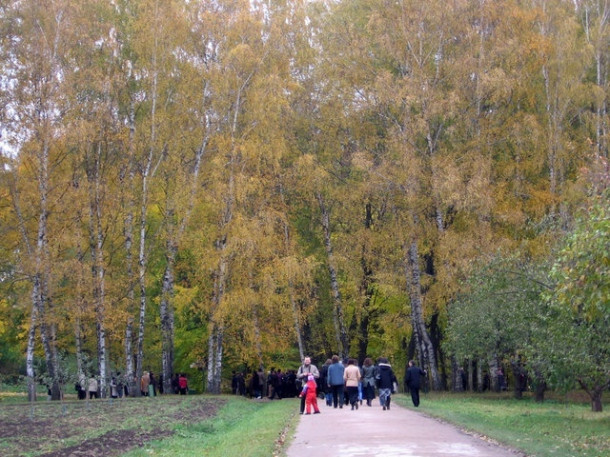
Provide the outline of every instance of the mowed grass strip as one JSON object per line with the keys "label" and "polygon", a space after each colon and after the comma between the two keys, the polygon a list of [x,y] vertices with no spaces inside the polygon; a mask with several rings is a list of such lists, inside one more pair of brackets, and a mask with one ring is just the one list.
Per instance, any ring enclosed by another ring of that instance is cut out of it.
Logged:
{"label": "mowed grass strip", "polygon": [[172,437],[155,442],[151,442],[140,448],[127,453],[122,457],[189,457],[193,456],[220,457],[234,456],[247,457],[267,457],[284,455],[286,447],[284,441],[294,430],[298,421],[299,399],[286,399],[279,401],[258,401],[235,397],[227,397],[227,401],[214,418],[199,423],[183,424],[176,428],[176,432]]}
{"label": "mowed grass strip", "polygon": [[[610,412],[593,413],[589,403],[571,402],[548,400],[542,403],[535,403],[532,399],[526,398],[518,400],[506,396],[457,394],[447,393],[431,393],[422,396],[422,401],[418,410],[430,416],[439,418],[456,425],[465,430],[482,436],[522,451],[531,457],[601,457],[610,456]],[[409,395],[395,395],[395,402],[413,409]]]}

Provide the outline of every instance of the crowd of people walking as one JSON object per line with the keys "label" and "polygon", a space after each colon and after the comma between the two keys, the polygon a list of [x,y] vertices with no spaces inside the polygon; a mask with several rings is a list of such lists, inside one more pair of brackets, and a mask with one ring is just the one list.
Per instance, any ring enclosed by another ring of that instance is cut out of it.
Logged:
{"label": "crowd of people walking", "polygon": [[[334,355],[319,368],[312,362],[310,357],[305,357],[298,370],[289,370],[284,372],[280,369],[272,368],[266,375],[262,369],[253,371],[247,376],[241,372],[233,372],[231,385],[232,393],[258,399],[276,399],[300,397],[300,414],[319,413],[317,398],[323,399],[327,406],[342,409],[345,405],[356,411],[361,405],[373,406],[374,399],[378,397],[383,410],[389,410],[391,405],[391,395],[397,391],[398,382],[394,370],[386,357],[379,357],[376,363],[368,356],[360,367],[356,359],[341,360],[338,355]],[[411,393],[414,406],[419,406],[419,393],[426,373],[411,360],[405,375],[405,386]]]}
{"label": "crowd of people walking", "polygon": [[[297,370],[285,370],[271,368],[267,374],[261,369],[252,371],[249,375],[237,371],[232,372],[231,389],[233,394],[258,399],[278,399],[300,397],[300,414],[320,413],[317,398],[323,399],[327,406],[342,409],[345,405],[356,411],[365,402],[366,406],[371,407],[375,398],[379,397],[379,403],[383,410],[389,410],[391,405],[391,395],[397,391],[397,378],[387,358],[379,357],[375,363],[370,357],[365,358],[361,367],[354,358],[343,360],[335,354],[319,368],[312,362],[310,357],[305,357]],[[162,376],[157,376],[151,371],[145,371],[140,378],[135,378],[130,382],[119,372],[112,376],[108,385],[110,398],[120,398],[130,396],[154,397],[165,393],[187,395],[189,391],[188,379],[184,373],[178,373],[173,376],[171,382],[171,392],[164,392],[164,384]],[[414,407],[419,405],[419,392],[426,373],[411,360],[405,374],[405,387],[410,391]],[[75,389],[79,400],[101,398],[99,378],[93,375],[75,383]]]}

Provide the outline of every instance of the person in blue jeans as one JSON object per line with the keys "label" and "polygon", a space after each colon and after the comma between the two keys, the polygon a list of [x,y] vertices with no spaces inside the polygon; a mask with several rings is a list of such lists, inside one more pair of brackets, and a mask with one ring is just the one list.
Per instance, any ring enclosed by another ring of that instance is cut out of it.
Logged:
{"label": "person in blue jeans", "polygon": [[394,388],[394,384],[397,380],[391,366],[388,361],[388,359],[384,357],[380,357],[378,360],[378,368],[376,377],[379,394],[380,402],[384,410],[390,410],[391,395]]}
{"label": "person in blue jeans", "polygon": [[344,401],[344,373],[345,369],[338,356],[334,354],[331,359],[332,363],[328,368],[327,383],[332,394],[333,404],[333,408],[342,408]]}

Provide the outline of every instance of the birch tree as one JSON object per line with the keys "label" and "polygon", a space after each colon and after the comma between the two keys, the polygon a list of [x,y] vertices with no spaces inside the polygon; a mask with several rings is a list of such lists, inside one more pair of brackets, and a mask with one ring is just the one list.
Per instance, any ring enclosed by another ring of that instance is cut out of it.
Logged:
{"label": "birch tree", "polygon": [[11,21],[12,27],[4,29],[9,32],[4,38],[4,50],[8,59],[5,65],[6,74],[15,78],[5,83],[12,85],[11,96],[6,106],[11,132],[9,140],[18,151],[20,163],[29,165],[38,188],[32,204],[37,210],[35,235],[31,234],[23,215],[20,192],[13,193],[14,207],[21,229],[24,251],[32,254],[24,266],[32,282],[30,321],[26,360],[30,400],[33,399],[34,374],[33,370],[34,342],[36,328],[40,330],[52,395],[55,400],[60,399],[59,372],[54,324],[51,318],[53,303],[50,289],[52,281],[50,268],[49,231],[49,222],[52,169],[58,153],[56,149],[62,109],[61,82],[64,71],[61,60],[66,44],[65,34],[68,23],[68,5],[60,0],[43,6],[33,2],[22,5],[18,2],[7,5],[2,21]]}

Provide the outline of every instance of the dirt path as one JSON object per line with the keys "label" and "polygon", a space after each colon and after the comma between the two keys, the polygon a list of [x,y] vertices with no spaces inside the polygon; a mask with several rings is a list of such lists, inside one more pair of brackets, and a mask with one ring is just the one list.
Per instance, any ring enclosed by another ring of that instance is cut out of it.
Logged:
{"label": "dirt path", "polygon": [[389,411],[383,411],[376,400],[371,408],[364,405],[353,411],[348,406],[341,409],[329,407],[319,400],[321,414],[301,416],[294,439],[287,451],[287,457],[366,457],[370,456],[397,457],[401,456],[420,457],[434,456],[439,457],[464,456],[481,457],[515,457],[524,455],[506,449],[460,431],[452,426],[427,417],[409,409],[393,405]]}

